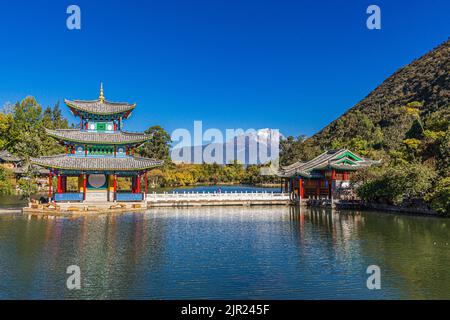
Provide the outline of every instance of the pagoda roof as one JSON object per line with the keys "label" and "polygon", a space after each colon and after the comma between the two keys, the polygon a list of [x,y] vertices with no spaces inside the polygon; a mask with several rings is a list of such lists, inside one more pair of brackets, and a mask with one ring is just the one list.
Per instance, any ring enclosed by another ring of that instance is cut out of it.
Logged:
{"label": "pagoda roof", "polygon": [[16,156],[12,155],[9,151],[5,150],[1,150],[0,153],[0,160],[3,160],[5,162],[20,162],[22,159]]}
{"label": "pagoda roof", "polygon": [[[36,165],[25,165],[23,166],[14,168],[13,171],[16,174],[20,175],[25,174],[28,170],[29,169],[32,171],[41,175],[44,175],[49,174],[49,170]],[[30,166],[32,167],[29,167]]]}
{"label": "pagoda roof", "polygon": [[129,156],[125,157],[97,157],[87,156],[89,157],[67,155],[66,153],[61,155],[49,156],[37,158],[31,158],[31,163],[47,168],[66,170],[89,171],[133,171],[144,170],[163,165],[163,161],[159,160],[140,157]]}
{"label": "pagoda roof", "polygon": [[139,144],[149,140],[151,136],[144,133],[136,133],[123,131],[109,132],[111,133],[101,132],[91,132],[78,129],[59,129],[53,130],[49,129],[45,129],[48,135],[60,140],[65,141],[76,142],[90,144],[107,144],[111,145],[122,144]]}
{"label": "pagoda roof", "polygon": [[377,161],[366,159],[346,149],[341,149],[337,150],[330,150],[323,153],[310,161],[304,162],[297,162],[288,166],[282,167],[279,171],[278,176],[285,177],[301,176],[308,178],[319,178],[323,176],[318,171],[322,170],[333,169],[353,171],[365,168],[374,164],[378,164],[382,161]]}
{"label": "pagoda roof", "polygon": [[95,115],[106,115],[123,114],[124,118],[128,118],[128,117],[131,112],[136,106],[136,104],[131,104],[123,102],[111,102],[104,99],[90,100],[72,100],[64,99],[65,104],[66,103],[73,113],[77,113],[82,112]]}

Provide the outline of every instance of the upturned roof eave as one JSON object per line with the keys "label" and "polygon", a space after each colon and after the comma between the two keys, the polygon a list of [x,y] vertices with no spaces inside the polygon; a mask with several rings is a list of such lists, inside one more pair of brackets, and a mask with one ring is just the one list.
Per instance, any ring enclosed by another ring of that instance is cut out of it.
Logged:
{"label": "upturned roof eave", "polygon": [[106,116],[111,115],[124,114],[125,118],[128,118],[131,113],[132,110],[136,107],[136,103],[131,104],[125,103],[120,103],[106,102],[112,104],[116,104],[125,106],[126,107],[122,109],[124,110],[116,111],[107,111],[101,112],[103,111],[92,110],[92,108],[83,107],[79,105],[77,105],[77,101],[82,102],[93,102],[91,103],[101,102],[98,100],[83,101],[79,100],[72,100],[64,99],[64,101],[70,109],[75,109],[75,110],[84,112],[89,114],[98,115],[102,115]]}
{"label": "upturned roof eave", "polygon": [[[143,134],[143,138],[139,139],[124,141],[98,141],[83,139],[77,139],[69,137],[64,136],[61,134],[56,130],[49,129],[45,128],[47,134],[52,137],[61,141],[75,142],[84,144],[105,145],[131,145],[129,144],[135,145],[142,144],[150,140],[151,136]],[[109,134],[107,133],[94,133],[97,134]],[[73,130],[77,132],[81,132],[82,131],[77,130]]]}
{"label": "upturned roof eave", "polygon": [[[84,160],[93,159],[96,157],[83,157],[69,156],[66,154],[62,154],[60,155],[37,158],[30,158],[30,162],[35,165],[50,169],[67,170],[78,171],[82,172],[97,171],[136,171],[147,170],[153,168],[162,166],[164,162],[163,160],[158,160],[146,158],[138,157],[132,157],[130,158],[137,161],[141,160],[153,162],[143,166],[142,165],[134,167],[125,166],[121,167],[93,167],[83,168],[72,166],[68,166],[60,165],[52,163],[46,163],[42,161],[46,159],[57,161],[64,157],[73,157],[73,159],[77,159]],[[100,158],[103,159],[122,159],[120,158]]]}
{"label": "upturned roof eave", "polygon": [[299,177],[306,178],[311,178],[315,176],[310,173],[311,172],[298,171],[294,171],[296,172],[282,172],[277,174],[277,176],[285,178]]}
{"label": "upturned roof eave", "polygon": [[[282,167],[278,176],[283,177],[299,177],[301,176],[306,178],[319,177],[312,173],[316,170],[323,170],[336,168],[337,169],[343,169],[351,171],[359,170],[367,167],[381,163],[381,160],[373,160],[367,159],[347,149],[343,148],[338,150],[329,150],[324,152],[318,156],[306,162],[300,162],[294,163],[288,166]],[[346,154],[344,153],[348,152],[356,156],[360,161],[353,160],[354,165],[342,165],[334,164],[333,161],[338,161],[342,159],[341,155]]]}

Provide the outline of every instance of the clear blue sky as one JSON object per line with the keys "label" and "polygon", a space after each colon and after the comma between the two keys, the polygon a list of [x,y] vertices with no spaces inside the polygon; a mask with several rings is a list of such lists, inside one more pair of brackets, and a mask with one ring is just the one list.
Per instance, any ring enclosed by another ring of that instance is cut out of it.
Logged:
{"label": "clear blue sky", "polygon": [[[203,120],[203,126],[209,128],[279,128],[284,135],[313,134],[363,98],[394,71],[446,40],[450,35],[450,0],[408,1],[366,1],[206,0],[112,1],[52,0],[25,1],[2,2],[0,9],[0,105],[22,99],[25,95],[34,95],[44,107],[65,99],[97,99],[99,92],[99,83],[103,80],[106,99],[133,102],[139,105],[125,127],[136,132],[156,123],[171,131],[177,128],[192,128],[194,120]],[[371,4],[380,5],[382,12],[382,30],[366,29],[366,8]],[[66,7],[75,3],[81,7],[81,30],[70,31],[66,27]],[[66,117],[70,114],[62,104]]]}

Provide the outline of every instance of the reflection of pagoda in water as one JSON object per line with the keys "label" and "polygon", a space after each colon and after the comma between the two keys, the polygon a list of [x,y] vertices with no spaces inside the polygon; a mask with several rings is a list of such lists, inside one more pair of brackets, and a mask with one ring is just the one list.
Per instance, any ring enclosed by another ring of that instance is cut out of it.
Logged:
{"label": "reflection of pagoda in water", "polygon": [[[58,140],[66,146],[66,154],[30,159],[33,163],[49,169],[49,197],[56,201],[83,201],[87,200],[96,201],[143,201],[143,194],[141,190],[141,178],[144,178],[145,194],[147,190],[147,173],[150,169],[161,165],[162,161],[134,156],[135,148],[149,140],[151,136],[141,133],[130,133],[122,130],[122,122],[130,116],[136,104],[112,102],[105,100],[102,85],[99,99],[90,101],[76,100],[65,100],[73,115],[80,117],[80,129],[66,129],[46,130],[48,134]],[[131,178],[131,188],[130,192],[117,192],[117,180],[118,176]],[[67,180],[69,176],[78,177],[78,192],[67,192]],[[57,176],[57,187],[54,194],[52,188],[52,175]]]}

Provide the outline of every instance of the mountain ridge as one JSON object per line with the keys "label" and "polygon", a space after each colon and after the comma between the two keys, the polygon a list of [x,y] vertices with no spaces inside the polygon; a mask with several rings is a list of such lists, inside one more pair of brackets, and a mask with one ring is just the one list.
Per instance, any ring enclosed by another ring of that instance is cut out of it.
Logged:
{"label": "mountain ridge", "polygon": [[[406,139],[423,139],[427,121],[432,119],[435,124],[437,118],[449,119],[450,115],[449,107],[450,87],[450,38],[438,46],[406,65],[398,69],[361,100],[336,119],[315,134],[307,138],[303,136],[295,140],[292,136],[281,142],[281,164],[286,165],[301,160],[308,160],[316,156],[325,150],[346,147],[367,156],[382,158],[390,151],[402,148]],[[417,108],[417,117],[411,116],[408,109]]]}
{"label": "mountain ridge", "polygon": [[388,127],[391,119],[384,119],[376,113],[380,114],[388,108],[401,107],[415,101],[421,102],[426,108],[428,112],[434,112],[443,107],[448,107],[450,94],[450,75],[448,71],[450,68],[450,38],[446,41],[420,57],[414,60],[406,66],[401,67],[374,89],[364,98],[359,102],[349,109],[343,114],[310,138],[323,147],[331,147],[331,141],[334,139],[331,135],[340,122],[353,113],[358,111],[363,112],[376,124],[380,125],[382,129]]}

